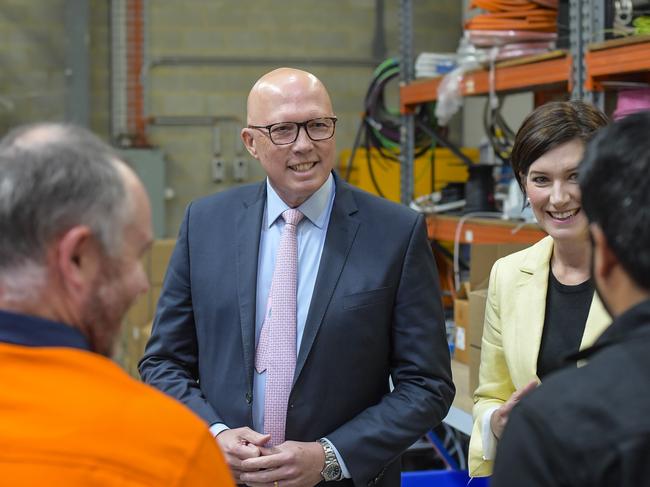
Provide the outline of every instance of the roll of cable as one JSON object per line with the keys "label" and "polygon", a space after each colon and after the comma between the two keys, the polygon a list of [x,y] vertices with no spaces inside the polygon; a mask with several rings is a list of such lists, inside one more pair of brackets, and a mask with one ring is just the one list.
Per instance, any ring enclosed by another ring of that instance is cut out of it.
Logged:
{"label": "roll of cable", "polygon": [[510,160],[510,154],[514,143],[515,133],[508,125],[501,113],[501,109],[503,105],[503,98],[499,96],[498,102],[495,108],[491,107],[489,101],[485,103],[483,115],[484,129],[488,139],[495,153],[504,163],[508,164]]}
{"label": "roll of cable", "polygon": [[401,119],[398,111],[387,108],[385,90],[387,85],[394,79],[399,77],[400,70],[398,61],[392,58],[383,62],[375,71],[364,100],[367,143],[379,150],[383,157],[392,160],[398,160],[395,156],[384,150],[398,150],[400,146],[400,135]]}
{"label": "roll of cable", "polygon": [[[398,162],[395,152],[400,149],[400,132],[402,119],[398,109],[387,107],[387,88],[390,82],[397,79],[400,73],[399,61],[394,58],[390,58],[377,67],[365,97],[365,118],[366,132],[370,146],[378,150],[384,158]],[[432,103],[424,103],[417,106],[414,116],[429,126],[435,126],[435,119],[433,114]],[[415,137],[416,157],[420,156],[430,149],[432,144],[431,138],[416,128]]]}
{"label": "roll of cable", "polygon": [[[399,78],[400,68],[399,61],[391,57],[379,65],[375,70],[364,100],[364,116],[360,129],[362,133],[357,146],[354,147],[353,152],[360,146],[366,150],[366,160],[371,180],[378,194],[384,196],[375,176],[375,166],[385,162],[400,163],[399,155],[401,150],[400,137],[402,118],[398,108],[390,108],[387,103],[389,84]],[[420,157],[434,147],[434,141],[424,132],[418,128],[415,123],[415,158]],[[434,103],[422,103],[415,109],[414,118],[428,126],[435,127]],[[381,160],[373,159],[372,153],[376,151],[381,156]]]}

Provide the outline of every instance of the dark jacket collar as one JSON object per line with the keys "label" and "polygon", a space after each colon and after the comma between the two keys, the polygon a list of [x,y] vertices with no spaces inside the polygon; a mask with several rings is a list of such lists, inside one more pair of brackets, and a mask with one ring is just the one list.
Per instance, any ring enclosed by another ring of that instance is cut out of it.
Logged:
{"label": "dark jacket collar", "polygon": [[65,324],[37,317],[0,310],[0,342],[24,346],[39,347],[65,347],[81,349],[90,351],[90,346],[85,336],[78,330]]}
{"label": "dark jacket collar", "polygon": [[650,334],[650,299],[638,304],[629,309],[616,318],[613,322],[596,341],[592,347],[590,347],[570,356],[570,360],[579,360],[589,357],[598,351],[613,344],[632,339],[640,335]]}

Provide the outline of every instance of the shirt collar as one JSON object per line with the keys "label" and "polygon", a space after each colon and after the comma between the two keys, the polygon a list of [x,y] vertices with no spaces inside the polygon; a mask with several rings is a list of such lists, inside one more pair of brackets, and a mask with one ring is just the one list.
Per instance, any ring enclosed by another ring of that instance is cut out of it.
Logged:
{"label": "shirt collar", "polygon": [[0,310],[0,341],[17,345],[37,347],[65,347],[81,349],[90,351],[90,346],[85,336],[78,330],[65,324],[38,317],[21,314]]}
{"label": "shirt collar", "polygon": [[[297,208],[318,228],[322,228],[326,222],[327,212],[328,206],[335,192],[335,185],[333,175],[330,173],[329,177],[321,187]],[[266,183],[267,189],[267,199],[266,203],[267,211],[267,219],[266,224],[269,229],[286,209],[290,208],[279,196],[272,187],[267,177]]]}

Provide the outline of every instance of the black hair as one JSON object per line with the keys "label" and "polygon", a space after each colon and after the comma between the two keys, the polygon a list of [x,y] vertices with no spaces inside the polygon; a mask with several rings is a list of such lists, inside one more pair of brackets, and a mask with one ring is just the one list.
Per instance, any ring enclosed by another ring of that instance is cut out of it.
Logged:
{"label": "black hair", "polygon": [[579,182],[582,193],[582,206],[590,221],[600,226],[610,247],[627,273],[643,289],[650,290],[650,111],[631,115],[602,130],[588,146],[579,170]]}

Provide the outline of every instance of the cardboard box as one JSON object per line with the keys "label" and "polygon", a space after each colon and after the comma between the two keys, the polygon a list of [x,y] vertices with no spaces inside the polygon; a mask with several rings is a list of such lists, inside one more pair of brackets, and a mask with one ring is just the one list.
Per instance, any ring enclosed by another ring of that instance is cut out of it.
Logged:
{"label": "cardboard box", "polygon": [[469,301],[464,298],[458,298],[454,300],[455,341],[454,352],[453,358],[458,361],[465,364],[469,362],[469,317]]}
{"label": "cardboard box", "polygon": [[139,296],[135,302],[128,311],[125,318],[126,322],[133,325],[140,325],[147,322],[150,318],[151,314],[151,306],[149,293]]}
{"label": "cardboard box", "polygon": [[472,398],[475,391],[478,386],[479,371],[480,361],[480,355],[481,351],[480,348],[470,345],[469,350],[469,394]]}
{"label": "cardboard box", "polygon": [[480,348],[483,327],[484,313],[490,272],[495,262],[500,258],[528,247],[526,244],[492,244],[488,245],[473,245],[470,254],[470,273],[469,286],[458,295],[464,294],[468,302],[468,328],[465,332],[467,344],[476,346]]}
{"label": "cardboard box", "polygon": [[128,374],[135,378],[139,378],[138,364],[143,355],[146,344],[151,335],[151,322],[140,326],[127,323],[123,326],[122,335],[122,350],[118,361]]}
{"label": "cardboard box", "polygon": [[480,362],[480,351],[490,271],[494,263],[500,258],[530,246],[523,244],[493,244],[485,245],[477,244],[472,246],[470,253],[470,272],[469,281],[463,284],[454,301],[454,319],[456,327],[454,359],[469,365],[469,386],[471,396],[478,385],[478,373]]}
{"label": "cardboard box", "polygon": [[143,259],[143,265],[147,273],[150,284],[150,288],[148,292],[137,299],[124,317],[120,340],[115,359],[131,375],[138,378],[137,364],[143,354],[145,346],[150,336],[151,324],[154,317],[164,278],[171,255],[176,242],[173,238],[154,241],[151,249]]}
{"label": "cardboard box", "polygon": [[529,244],[507,243],[502,244],[478,244],[472,245],[470,253],[470,274],[469,279],[470,287],[472,291],[484,288],[487,288],[490,272],[494,263],[500,258],[528,247],[531,246]]}
{"label": "cardboard box", "polygon": [[481,343],[484,321],[486,301],[488,292],[487,288],[471,291],[468,297],[468,315],[469,331],[469,345],[479,348],[481,347]]}
{"label": "cardboard box", "polygon": [[151,286],[162,285],[169,261],[177,240],[173,239],[161,239],[155,241],[150,252],[150,273],[149,275]]}
{"label": "cardboard box", "polygon": [[147,273],[150,285],[149,291],[144,295],[140,296],[128,311],[126,317],[126,321],[132,325],[140,327],[151,321],[154,317],[158,299],[161,291],[162,285],[169,261],[176,241],[172,239],[155,240],[148,255],[143,258],[143,264]]}

